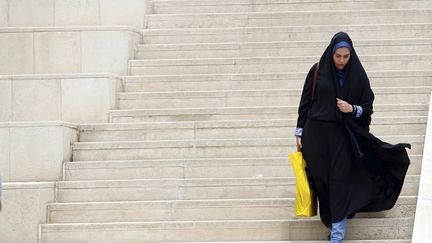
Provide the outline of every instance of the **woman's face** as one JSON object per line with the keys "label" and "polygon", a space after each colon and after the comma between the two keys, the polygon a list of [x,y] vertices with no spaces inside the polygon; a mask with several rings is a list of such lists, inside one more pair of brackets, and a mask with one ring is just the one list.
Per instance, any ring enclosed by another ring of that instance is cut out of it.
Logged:
{"label": "woman's face", "polygon": [[341,47],[341,48],[336,49],[335,53],[333,54],[333,58],[335,65],[338,70],[343,70],[350,58],[350,52],[349,48],[345,47]]}

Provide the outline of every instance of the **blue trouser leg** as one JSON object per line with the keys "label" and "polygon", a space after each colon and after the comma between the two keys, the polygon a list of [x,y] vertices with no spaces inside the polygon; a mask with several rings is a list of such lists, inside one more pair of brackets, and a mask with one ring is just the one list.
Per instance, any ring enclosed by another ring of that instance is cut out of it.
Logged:
{"label": "blue trouser leg", "polygon": [[345,218],[340,221],[336,223],[332,223],[331,232],[330,239],[331,237],[331,243],[341,243],[344,238],[346,226],[347,220],[346,216]]}

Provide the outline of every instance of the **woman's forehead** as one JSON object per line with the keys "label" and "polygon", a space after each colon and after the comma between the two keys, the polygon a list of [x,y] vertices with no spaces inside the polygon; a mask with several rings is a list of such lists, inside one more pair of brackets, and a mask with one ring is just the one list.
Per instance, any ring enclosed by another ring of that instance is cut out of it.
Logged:
{"label": "woman's forehead", "polygon": [[337,49],[336,50],[334,54],[343,55],[349,54],[350,53],[350,49],[346,47],[341,47]]}

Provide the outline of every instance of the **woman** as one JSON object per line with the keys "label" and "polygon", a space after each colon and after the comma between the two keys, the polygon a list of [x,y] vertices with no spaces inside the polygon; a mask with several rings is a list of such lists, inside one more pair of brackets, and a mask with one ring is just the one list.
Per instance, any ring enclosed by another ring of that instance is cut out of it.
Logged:
{"label": "woman", "polygon": [[313,79],[318,64],[313,65],[306,78],[299,107],[299,115],[296,128],[297,146],[301,148],[312,180],[312,186],[318,197],[321,221],[331,229],[330,236],[332,242],[341,242],[344,237],[347,220],[359,212],[371,212],[389,209],[394,206],[401,190],[404,178],[410,162],[405,149],[410,144],[403,144],[391,145],[381,141],[369,133],[374,97],[367,75],[360,62],[349,36],[345,33],[339,32],[333,38],[320,59],[315,85]]}

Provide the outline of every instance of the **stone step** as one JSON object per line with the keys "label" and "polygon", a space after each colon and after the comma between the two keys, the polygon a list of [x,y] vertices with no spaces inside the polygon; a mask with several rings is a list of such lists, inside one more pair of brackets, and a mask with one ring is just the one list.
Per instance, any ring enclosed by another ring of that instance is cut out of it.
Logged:
{"label": "stone step", "polygon": [[[230,243],[328,243],[328,241],[326,240],[321,240],[303,241],[299,241],[295,240],[297,241],[229,241],[229,242]],[[383,240],[344,240],[344,243],[411,243],[411,240],[392,240],[387,239]],[[217,242],[213,241],[213,242],[210,243],[228,243],[228,242],[224,241],[225,242]],[[200,241],[200,243],[209,243],[211,242],[204,242]],[[186,243],[188,242],[184,242],[182,243]]]}
{"label": "stone step", "polygon": [[157,0],[153,0],[151,7],[151,12],[155,14],[202,13],[219,13],[242,12],[266,12],[285,11],[338,10],[343,10],[352,9],[359,10],[380,9],[384,10],[393,9],[430,8],[432,7],[432,3],[427,0],[416,0],[418,1],[404,0],[380,1],[379,0],[367,1],[361,1],[327,0],[318,2],[310,1],[276,0],[221,0],[217,1],[211,0],[179,0],[175,1]]}
{"label": "stone step", "polygon": [[[120,242],[135,243],[142,243],[144,238],[148,242],[179,242],[191,241],[195,242],[204,241],[250,241],[299,240],[326,240],[329,230],[317,219],[306,219],[302,220],[239,220],[217,221],[179,221],[141,222],[107,223],[49,224],[41,224],[41,243],[69,243],[84,242],[91,238],[93,243],[116,243]],[[411,239],[414,219],[410,218],[384,219],[353,219],[348,222],[346,240],[364,240]]]}
{"label": "stone step", "polygon": [[[162,201],[140,201],[118,202],[100,202],[78,203],[53,203],[48,205],[48,223],[98,223],[121,222],[176,221],[225,220],[281,220],[294,219],[295,202],[295,198],[279,198],[275,199],[226,199],[204,200],[184,200]],[[415,210],[417,198],[414,196],[402,196],[398,200],[394,208],[390,210],[376,213],[363,213],[357,214],[356,218],[390,218],[411,217],[415,214]]]}
{"label": "stone step", "polygon": [[[168,75],[155,75],[125,76],[123,82],[124,92],[154,92],[177,91],[193,91],[216,90],[224,90],[261,89],[302,89],[307,72],[277,73],[250,73],[228,74]],[[422,70],[400,71],[391,70],[387,71],[367,71],[372,87],[393,87],[424,86],[431,85],[432,74],[431,70]]]}
{"label": "stone step", "polygon": [[199,28],[177,29],[148,29],[142,30],[143,38],[142,43],[147,44],[163,44],[186,43],[212,43],[235,42],[264,42],[287,41],[315,41],[330,40],[333,35],[340,31],[346,31],[353,40],[362,39],[385,39],[390,37],[394,39],[407,38],[411,38],[414,36],[417,38],[432,38],[432,33],[429,31],[432,27],[432,23],[415,23],[413,24],[381,24],[359,25],[339,25],[317,26],[289,26],[267,27],[252,27],[230,28]]}
{"label": "stone step", "polygon": [[[68,181],[59,182],[57,189],[58,193],[57,198],[59,202],[89,202],[112,201],[136,201],[159,200],[182,200],[205,199],[235,199],[258,198],[268,198],[291,197],[295,196],[295,178],[291,177],[284,177],[282,178],[231,178],[216,179],[212,178],[194,179],[160,179],[130,180],[90,181]],[[404,193],[413,195],[415,189],[418,185],[418,178],[411,176],[406,183],[407,190]]]}
{"label": "stone step", "polygon": [[300,11],[254,12],[232,13],[204,13],[182,14],[151,14],[146,16],[146,27],[149,29],[164,29],[187,28],[210,28],[233,27],[253,27],[292,26],[303,25],[306,23],[309,25],[336,25],[341,23],[354,25],[363,24],[373,24],[378,23],[383,24],[387,23],[392,24],[401,23],[399,24],[416,23],[428,23],[432,21],[432,9],[428,8],[414,9],[382,9],[360,10],[355,9],[347,10],[338,10]]}
{"label": "stone step", "polygon": [[[186,179],[201,178],[246,178],[279,177],[294,176],[290,163],[287,157],[267,157],[263,158],[219,158],[197,159],[148,160],[129,160],[107,161],[80,161],[66,162],[64,168],[64,179],[68,181],[99,180],[145,179],[161,179],[166,178],[177,179],[188,178]],[[419,155],[411,155],[413,167],[419,167],[415,164],[421,164]]]}
{"label": "stone step", "polygon": [[[221,91],[196,91],[158,92],[136,92],[120,93],[118,97],[118,105],[120,109],[148,109],[167,108],[210,107],[227,107],[254,106],[258,105],[269,106],[298,105],[301,94],[301,89],[289,89],[285,90],[279,89],[274,90],[243,90]],[[419,87],[387,87],[377,88],[373,89],[375,96],[374,104],[406,104],[415,102],[425,104],[429,103],[432,86],[421,86]]]}
{"label": "stone step", "polygon": [[[80,138],[80,142],[127,141],[171,140],[184,139],[235,138],[286,137],[292,136],[296,123],[296,119],[279,119],[277,120],[251,120],[229,121],[166,122],[152,123],[118,123],[96,124],[84,124],[79,126]],[[424,134],[427,120],[427,116],[403,116],[401,117],[381,117],[373,119],[371,129],[377,136],[397,134],[402,135],[417,135]]]}
{"label": "stone step", "polygon": [[[295,140],[293,136],[289,138],[258,138],[236,139],[210,139],[176,140],[144,141],[112,142],[81,142],[73,144],[73,161],[93,161],[116,160],[137,160],[160,159],[179,159],[202,158],[239,158],[262,157],[286,157],[291,152],[296,151]],[[395,136],[380,136],[381,139],[390,143],[411,143],[412,149],[408,151],[411,154],[421,154],[423,151],[424,139],[424,135],[399,135]]]}
{"label": "stone step", "polygon": [[[144,75],[191,74],[206,74],[229,73],[249,73],[256,72],[261,73],[302,71],[307,72],[313,64],[319,61],[319,56],[292,56],[288,57],[264,57],[242,58],[231,58],[177,59],[129,60],[129,75]],[[361,56],[360,58],[365,69],[369,71],[396,70],[429,70],[432,64],[432,54],[428,53],[424,54],[409,54],[387,55],[375,55]]]}
{"label": "stone step", "polygon": [[[328,41],[294,41],[266,42],[222,43],[198,43],[176,44],[157,44],[137,45],[135,53],[135,59],[161,59],[198,58],[217,58],[252,57],[283,56],[290,56],[313,55],[322,53],[328,45]],[[355,48],[358,55],[364,55],[380,53],[381,54],[411,54],[432,53],[432,39],[428,38],[417,38],[415,39],[393,39],[371,40],[355,40]]]}
{"label": "stone step", "polygon": [[[263,158],[233,158],[183,159],[161,160],[129,160],[107,161],[91,161],[65,162],[64,169],[64,180],[71,181],[96,180],[148,179],[160,179],[164,178],[179,179],[185,178],[189,179],[200,178],[248,178],[279,177],[294,176],[291,165],[287,157],[267,157]],[[411,164],[408,171],[408,175],[416,175],[420,174],[422,159],[422,155],[410,155]]]}
{"label": "stone step", "polygon": [[[114,123],[149,122],[166,122],[189,121],[209,121],[232,120],[250,120],[273,119],[297,119],[298,115],[298,106],[257,106],[253,107],[244,106],[240,107],[224,107],[220,108],[214,107],[192,108],[172,109],[144,109],[122,110],[112,110],[110,113],[110,121]],[[428,112],[428,104],[411,103],[413,104],[397,104],[374,105],[374,112],[373,117],[390,117],[413,116],[427,116]]]}
{"label": "stone step", "polygon": [[[219,199],[239,199],[262,198],[284,198],[295,197],[295,177],[277,177],[275,178],[213,178],[191,179],[151,179],[129,180],[107,180],[85,181],[66,181],[58,182],[57,187],[57,198],[58,202],[90,202],[113,201],[137,201],[160,200],[188,200]],[[403,196],[416,196],[418,190],[419,180],[419,175],[407,175],[405,179],[403,188],[401,194]]]}
{"label": "stone step", "polygon": [[[230,241],[218,242],[212,241],[211,243],[328,243],[328,241],[326,240],[322,240],[300,241],[294,240],[296,241]],[[399,240],[401,239],[393,240],[386,239],[384,240],[344,240],[344,243],[411,243],[411,240]],[[204,242],[200,241],[200,243],[209,243],[211,242]],[[187,242],[182,242],[185,243],[189,243]]]}

